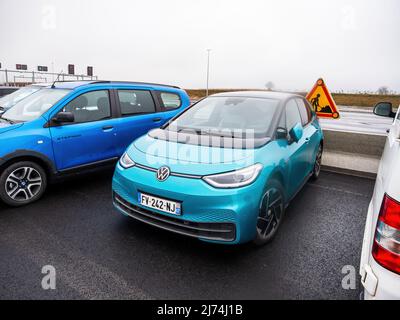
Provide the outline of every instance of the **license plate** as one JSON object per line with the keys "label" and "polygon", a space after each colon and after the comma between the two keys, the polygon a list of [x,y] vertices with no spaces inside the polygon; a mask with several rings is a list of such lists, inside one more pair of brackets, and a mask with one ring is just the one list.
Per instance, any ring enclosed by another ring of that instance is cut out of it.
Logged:
{"label": "license plate", "polygon": [[164,212],[177,215],[181,215],[181,203],[164,199],[141,193],[138,193],[138,201],[141,205]]}

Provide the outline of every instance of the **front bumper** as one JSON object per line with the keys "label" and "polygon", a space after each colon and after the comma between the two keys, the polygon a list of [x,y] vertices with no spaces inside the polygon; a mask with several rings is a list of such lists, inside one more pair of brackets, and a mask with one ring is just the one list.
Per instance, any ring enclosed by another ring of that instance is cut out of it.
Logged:
{"label": "front bumper", "polygon": [[[154,172],[137,167],[133,167],[129,169],[123,169],[118,163],[113,179],[113,199],[115,207],[124,214],[144,222],[164,229],[210,242],[230,244],[236,244],[251,241],[256,236],[256,225],[260,203],[264,186],[260,177],[251,185],[236,189],[215,189],[202,180],[175,176],[171,176],[164,182],[158,181]],[[182,215],[178,216],[141,206],[138,202],[138,191],[163,198],[181,202],[182,210]]]}

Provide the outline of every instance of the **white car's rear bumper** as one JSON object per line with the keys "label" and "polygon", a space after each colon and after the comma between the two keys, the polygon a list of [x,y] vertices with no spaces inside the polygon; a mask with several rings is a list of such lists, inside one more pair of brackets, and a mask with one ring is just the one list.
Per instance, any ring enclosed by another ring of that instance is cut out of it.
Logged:
{"label": "white car's rear bumper", "polygon": [[363,280],[362,276],[362,284],[364,287],[364,299],[369,300],[400,300],[400,276],[382,267],[376,263],[371,255],[371,261],[370,265],[365,265],[364,268],[366,271],[366,275]]}
{"label": "white car's rear bumper", "polygon": [[369,300],[400,300],[400,275],[394,273],[379,265],[372,256],[372,246],[376,222],[373,217],[373,204],[372,200],[369,206],[363,243],[360,271],[361,277],[361,282],[364,288],[364,299]]}

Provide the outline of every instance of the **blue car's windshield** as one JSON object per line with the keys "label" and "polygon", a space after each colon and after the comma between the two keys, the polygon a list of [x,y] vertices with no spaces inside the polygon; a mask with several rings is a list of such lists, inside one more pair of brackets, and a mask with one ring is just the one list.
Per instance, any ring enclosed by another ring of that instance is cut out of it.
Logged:
{"label": "blue car's windshield", "polygon": [[32,87],[25,87],[18,90],[12,93],[1,98],[0,99],[0,106],[2,110],[6,110],[10,108],[23,99],[36,92],[42,88],[38,87],[30,86]]}
{"label": "blue car's windshield", "polygon": [[22,100],[16,104],[10,109],[4,113],[1,117],[15,122],[24,122],[34,120],[41,116],[43,114],[57,102],[67,94],[71,91],[70,90],[58,89],[42,89]]}
{"label": "blue car's windshield", "polygon": [[279,104],[279,100],[262,98],[244,97],[224,97],[210,97],[201,101],[189,109],[169,124],[166,129],[177,132],[188,131],[194,131],[205,136],[205,134],[237,137],[243,137],[247,134],[252,134],[258,138],[267,137],[271,127],[273,117]]}

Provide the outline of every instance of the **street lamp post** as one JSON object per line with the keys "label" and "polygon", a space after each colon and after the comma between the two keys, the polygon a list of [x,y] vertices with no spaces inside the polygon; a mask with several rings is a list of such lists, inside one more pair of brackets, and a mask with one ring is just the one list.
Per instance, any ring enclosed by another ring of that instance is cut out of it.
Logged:
{"label": "street lamp post", "polygon": [[206,92],[206,96],[210,95],[209,94],[209,75],[210,59],[210,55],[211,49],[207,49],[207,79]]}

